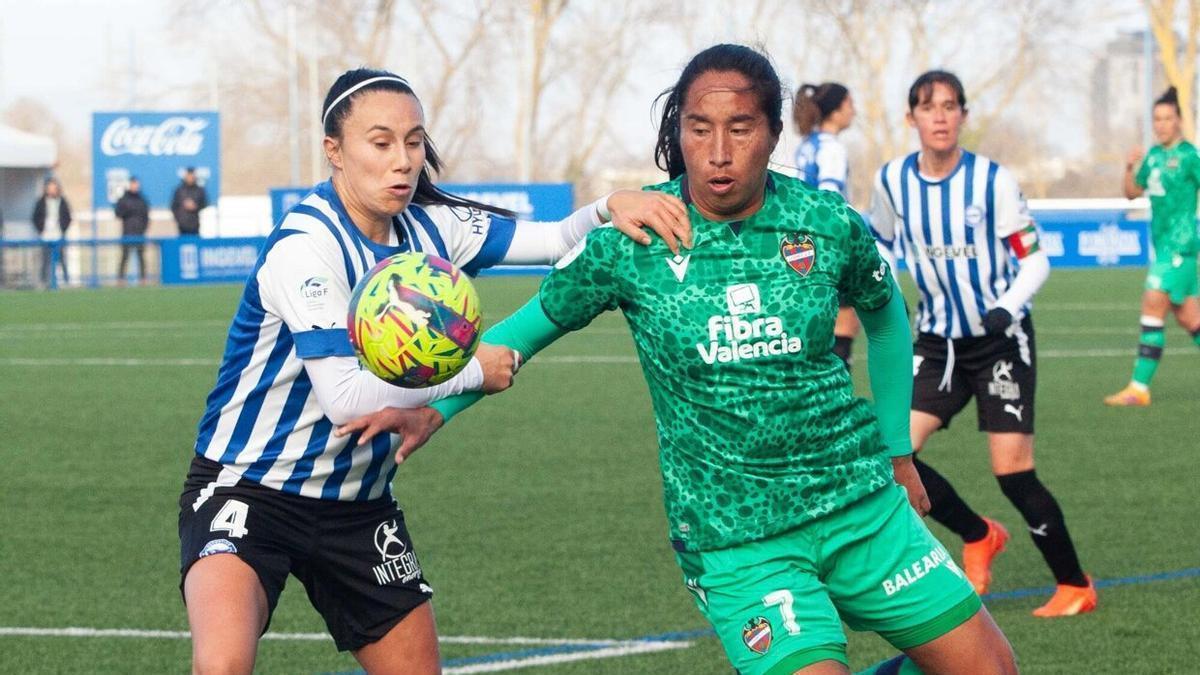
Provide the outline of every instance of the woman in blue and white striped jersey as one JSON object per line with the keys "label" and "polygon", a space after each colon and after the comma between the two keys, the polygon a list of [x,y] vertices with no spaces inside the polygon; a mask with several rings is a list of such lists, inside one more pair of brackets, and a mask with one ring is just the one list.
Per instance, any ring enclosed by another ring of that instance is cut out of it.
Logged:
{"label": "woman in blue and white striped jersey", "polygon": [[422,105],[405,79],[383,70],[357,69],[341,75],[328,92],[323,109],[324,150],[333,174],[291,209],[271,233],[246,286],[228,334],[224,357],[199,427],[194,457],[180,501],[181,583],[193,639],[195,671],[251,672],[259,636],[265,631],[288,574],[298,577],[340,649],[351,651],[368,672],[436,673],[440,665],[428,584],[389,486],[399,460],[422,440],[386,433],[359,444],[360,434],[338,435],[336,426],[383,408],[416,408],[444,396],[474,390],[494,393],[510,386],[515,369],[510,350],[484,345],[464,372],[439,386],[419,390],[397,389],[359,368],[347,337],[346,316],[352,288],[378,261],[401,251],[425,251],[447,259],[469,274],[497,264],[554,263],[592,230],[610,221],[629,237],[648,244],[650,227],[673,246],[691,236],[684,204],[659,193],[618,191],[555,223],[517,222],[511,213],[442,192],[430,179],[441,165],[427,131]]}

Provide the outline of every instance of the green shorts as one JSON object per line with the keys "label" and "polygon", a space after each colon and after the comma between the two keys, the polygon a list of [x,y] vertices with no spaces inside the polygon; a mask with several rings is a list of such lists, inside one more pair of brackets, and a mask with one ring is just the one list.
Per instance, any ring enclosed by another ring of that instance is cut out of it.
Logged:
{"label": "green shorts", "polygon": [[1197,257],[1193,254],[1171,254],[1158,256],[1150,268],[1145,283],[1146,290],[1160,291],[1167,294],[1172,304],[1177,305],[1181,304],[1189,297],[1197,295],[1200,290],[1197,274]]}
{"label": "green shorts", "polygon": [[714,628],[733,666],[743,675],[786,673],[826,659],[846,663],[843,619],[853,630],[877,632],[899,650],[914,647],[938,638],[972,617],[982,605],[965,576],[909,505],[904,488],[896,485],[880,490],[839,511],[774,537],[721,550],[676,553],[687,587],[694,595],[698,607]]}

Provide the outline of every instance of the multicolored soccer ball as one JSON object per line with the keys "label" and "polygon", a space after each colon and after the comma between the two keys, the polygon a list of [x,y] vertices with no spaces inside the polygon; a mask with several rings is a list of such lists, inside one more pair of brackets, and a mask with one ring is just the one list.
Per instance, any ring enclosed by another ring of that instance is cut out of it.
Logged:
{"label": "multicolored soccer ball", "polygon": [[468,276],[445,259],[424,253],[408,252],[394,255],[380,262],[358,282],[351,297],[347,323],[350,340],[362,365],[373,374],[394,385],[409,388],[420,388],[438,384],[451,378],[468,364],[480,341],[482,316],[478,295]]}

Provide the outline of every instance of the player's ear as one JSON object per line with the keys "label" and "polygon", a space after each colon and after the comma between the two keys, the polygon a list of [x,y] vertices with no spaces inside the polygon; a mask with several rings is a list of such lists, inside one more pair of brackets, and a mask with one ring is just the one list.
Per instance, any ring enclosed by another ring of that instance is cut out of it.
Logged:
{"label": "player's ear", "polygon": [[326,158],[330,165],[337,169],[341,170],[342,168],[340,143],[335,139],[327,135],[323,140],[323,147]]}
{"label": "player's ear", "polygon": [[917,125],[914,117],[911,110],[905,114],[905,118],[907,125],[911,128],[916,129]]}

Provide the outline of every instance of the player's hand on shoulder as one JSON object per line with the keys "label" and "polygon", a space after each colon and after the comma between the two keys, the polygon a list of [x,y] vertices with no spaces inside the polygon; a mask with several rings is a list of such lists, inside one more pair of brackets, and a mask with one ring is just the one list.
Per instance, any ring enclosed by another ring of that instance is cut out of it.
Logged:
{"label": "player's hand on shoulder", "polygon": [[693,243],[691,226],[686,205],[679,198],[655,191],[619,190],[608,196],[607,205],[614,228],[640,244],[647,245],[651,242],[651,236],[643,230],[648,228],[662,238],[672,252],[678,255],[681,246],[691,249]]}
{"label": "player's hand on shoulder", "polygon": [[427,442],[432,435],[441,427],[444,421],[440,413],[429,407],[407,409],[403,408],[387,407],[359,418],[339,427],[335,431],[336,436],[340,437],[359,432],[357,445],[361,446],[367,444],[379,433],[391,433],[398,434],[403,438],[396,454],[396,462],[400,463]]}
{"label": "player's hand on shoulder", "polygon": [[498,393],[511,387],[516,373],[520,366],[520,356],[518,352],[506,346],[481,343],[475,355],[481,366],[484,380],[482,390],[486,394]]}
{"label": "player's hand on shoulder", "polygon": [[919,516],[923,517],[928,514],[931,507],[930,501],[913,461],[913,455],[907,455],[900,457],[893,457],[892,462],[895,481],[906,489],[907,494],[910,504]]}
{"label": "player's hand on shoulder", "polygon": [[1013,323],[1013,315],[1007,310],[1000,307],[994,307],[987,312],[983,320],[983,326],[987,335],[997,335],[1006,333]]}

